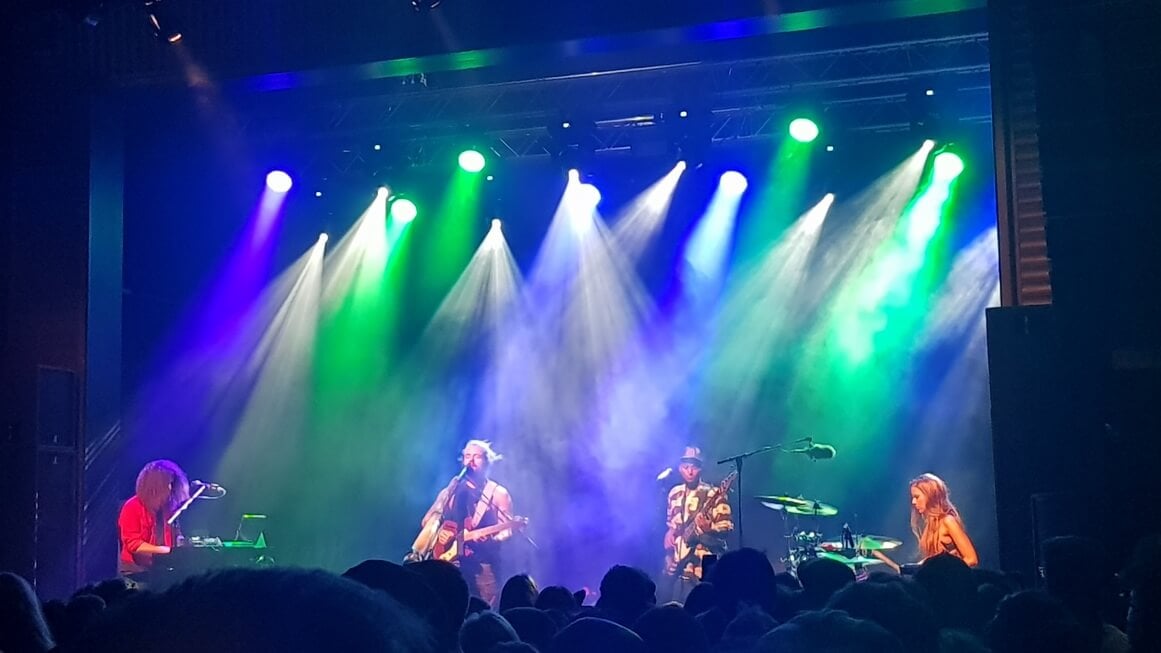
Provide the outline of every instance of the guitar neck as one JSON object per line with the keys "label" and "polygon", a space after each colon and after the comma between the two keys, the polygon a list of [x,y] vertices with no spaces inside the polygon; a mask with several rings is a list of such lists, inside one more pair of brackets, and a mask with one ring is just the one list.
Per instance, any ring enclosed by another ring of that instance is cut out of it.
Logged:
{"label": "guitar neck", "polygon": [[503,523],[464,532],[464,540],[469,542],[500,533],[506,530],[518,528],[521,522],[507,522]]}

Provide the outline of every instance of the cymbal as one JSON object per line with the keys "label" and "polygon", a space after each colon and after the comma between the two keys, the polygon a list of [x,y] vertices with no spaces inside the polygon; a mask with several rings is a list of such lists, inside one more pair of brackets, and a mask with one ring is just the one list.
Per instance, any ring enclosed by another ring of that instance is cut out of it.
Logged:
{"label": "cymbal", "polygon": [[[783,495],[759,495],[754,498],[774,509],[781,509],[781,507],[804,507],[810,505],[811,502],[800,497],[794,497]],[[774,504],[780,507],[776,507],[768,504]]]}
{"label": "cymbal", "polygon": [[[863,535],[855,538],[854,549],[859,550],[891,550],[902,546],[902,542],[896,539],[873,535]],[[843,542],[831,541],[829,542],[824,542],[819,545],[822,549],[830,551],[838,551],[844,549]]]}
{"label": "cymbal", "polygon": [[863,565],[870,565],[885,564],[881,559],[874,558],[856,555],[848,557],[838,553],[827,551],[821,551],[817,553],[819,558],[825,558],[835,560],[844,564],[852,566]]}
{"label": "cymbal", "polygon": [[758,496],[757,498],[765,507],[776,510],[784,510],[789,514],[807,516],[828,517],[838,514],[838,508],[825,503],[798,498],[777,496]]}

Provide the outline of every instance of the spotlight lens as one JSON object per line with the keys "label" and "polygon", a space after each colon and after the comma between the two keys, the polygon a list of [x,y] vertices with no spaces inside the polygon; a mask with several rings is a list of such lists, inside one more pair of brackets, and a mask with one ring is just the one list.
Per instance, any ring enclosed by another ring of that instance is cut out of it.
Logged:
{"label": "spotlight lens", "polygon": [[379,144],[375,144],[374,143],[373,148],[376,151],[380,151],[381,149],[381,145]]}
{"label": "spotlight lens", "polygon": [[575,169],[570,169],[568,172],[569,183],[579,183],[580,177],[579,170]]}
{"label": "spotlight lens", "polygon": [[327,242],[329,237],[327,233],[324,232],[319,234],[318,241],[321,243],[325,243]]}
{"label": "spotlight lens", "polygon": [[735,171],[727,171],[720,176],[719,183],[721,189],[725,192],[736,194],[740,194],[744,192],[748,186],[748,182],[746,178],[742,173]]}
{"label": "spotlight lens", "polygon": [[496,230],[501,229],[501,221],[498,217],[491,220],[491,229]]}
{"label": "spotlight lens", "polygon": [[386,199],[389,195],[390,192],[388,188],[384,186],[382,186],[377,189],[376,193],[378,198],[382,199]]}
{"label": "spotlight lens", "polygon": [[585,183],[580,185],[577,191],[579,201],[584,205],[594,207],[600,203],[601,199],[601,194],[595,185]]}
{"label": "spotlight lens", "polygon": [[815,122],[806,118],[798,118],[791,121],[789,125],[789,135],[798,142],[807,143],[814,141],[819,136],[819,128]]}
{"label": "spotlight lens", "polygon": [[682,118],[687,118],[688,116],[688,111],[682,109],[679,113],[679,117]]}
{"label": "spotlight lens", "polygon": [[924,93],[928,96],[934,96],[935,94],[935,90],[933,89],[927,89]]}
{"label": "spotlight lens", "polygon": [[393,219],[402,222],[409,222],[415,218],[418,212],[415,204],[411,201],[405,198],[401,198],[393,202],[390,210],[390,214]]}
{"label": "spotlight lens", "polygon": [[571,123],[568,121],[564,121],[561,125],[563,129],[568,129],[571,127]]}
{"label": "spotlight lens", "polygon": [[458,160],[459,166],[465,171],[471,173],[477,173],[481,171],[485,168],[486,162],[484,155],[478,151],[474,150],[466,150],[460,153]]}
{"label": "spotlight lens", "polygon": [[315,195],[316,198],[321,198],[323,194],[322,191],[316,191],[314,195]]}
{"label": "spotlight lens", "polygon": [[269,172],[266,178],[266,182],[267,186],[271,191],[279,193],[287,193],[291,188],[293,183],[289,174],[280,170],[274,170]]}
{"label": "spotlight lens", "polygon": [[950,182],[959,176],[964,171],[964,163],[961,157],[951,152],[942,152],[935,156],[933,164],[933,175],[936,180],[942,182]]}

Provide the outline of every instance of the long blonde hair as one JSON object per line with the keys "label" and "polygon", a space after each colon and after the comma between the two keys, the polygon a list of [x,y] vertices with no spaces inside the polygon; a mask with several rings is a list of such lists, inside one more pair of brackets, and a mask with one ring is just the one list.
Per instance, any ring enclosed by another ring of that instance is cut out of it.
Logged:
{"label": "long blonde hair", "polygon": [[921,514],[912,507],[911,514],[911,529],[917,540],[921,556],[925,558],[943,553],[945,549],[940,541],[940,527],[944,518],[949,516],[962,523],[957,509],[950,500],[948,487],[942,479],[932,473],[924,473],[910,482],[910,488],[919,490],[927,500],[925,513]]}

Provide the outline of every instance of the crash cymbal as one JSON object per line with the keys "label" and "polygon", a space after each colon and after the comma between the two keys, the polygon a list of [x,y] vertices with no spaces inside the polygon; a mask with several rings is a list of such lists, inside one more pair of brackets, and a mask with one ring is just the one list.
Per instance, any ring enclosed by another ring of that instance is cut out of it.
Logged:
{"label": "crash cymbal", "polygon": [[804,507],[810,505],[811,502],[800,497],[794,497],[783,495],[759,495],[754,498],[773,509],[781,509],[784,507]]}
{"label": "crash cymbal", "polygon": [[834,560],[850,566],[884,564],[882,560],[874,558],[856,555],[848,557],[839,553],[827,551],[821,551],[817,554],[819,558],[826,558]]}
{"label": "crash cymbal", "polygon": [[[889,550],[897,548],[902,545],[901,541],[896,539],[872,535],[856,536],[854,549],[859,550]],[[838,541],[828,541],[820,544],[820,547],[829,551],[839,551],[844,548],[843,543]]]}
{"label": "crash cymbal", "polygon": [[790,514],[809,516],[827,517],[837,515],[839,510],[834,506],[820,502],[814,501],[805,506],[786,507],[786,511]]}

